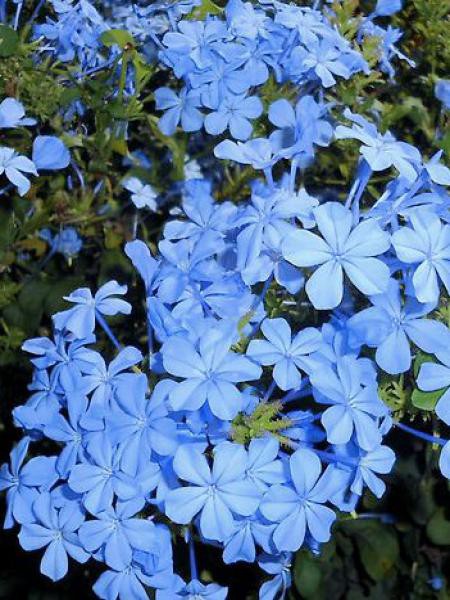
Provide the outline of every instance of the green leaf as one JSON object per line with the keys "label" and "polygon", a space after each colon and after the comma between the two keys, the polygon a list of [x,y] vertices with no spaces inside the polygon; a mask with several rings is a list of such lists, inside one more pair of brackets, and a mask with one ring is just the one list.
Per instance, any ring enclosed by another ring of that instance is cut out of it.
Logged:
{"label": "green leaf", "polygon": [[186,18],[190,20],[205,20],[208,15],[220,15],[224,10],[218,6],[211,0],[202,0],[201,5],[194,9]]}
{"label": "green leaf", "polygon": [[418,352],[418,353],[414,361],[413,367],[414,377],[417,378],[420,370],[420,368],[424,363],[429,362],[436,362],[436,361],[432,355],[426,354],[422,352]]}
{"label": "green leaf", "polygon": [[417,389],[414,389],[411,397],[412,403],[416,408],[427,411],[433,411],[438,401],[444,393],[445,389],[438,390],[433,392],[424,392]]}
{"label": "green leaf", "polygon": [[7,57],[11,56],[15,54],[19,44],[19,37],[16,31],[6,25],[0,24],[0,57]]}
{"label": "green leaf", "polygon": [[104,32],[101,36],[101,40],[105,46],[110,47],[117,45],[123,49],[127,47],[128,45],[135,46],[135,43],[133,37],[127,31],[118,29],[111,29]]}
{"label": "green leaf", "polygon": [[439,508],[433,515],[427,525],[427,534],[429,538],[434,544],[439,545],[450,545],[450,521],[445,517],[444,508]]}
{"label": "green leaf", "polygon": [[319,560],[314,558],[308,552],[301,552],[297,554],[294,566],[293,573],[295,584],[297,589],[305,600],[317,600],[317,593],[322,582],[323,574],[322,566]]}
{"label": "green leaf", "polygon": [[62,279],[51,281],[49,286],[49,290],[45,298],[43,307],[46,314],[50,316],[58,311],[67,309],[72,306],[62,298],[66,296],[76,289],[86,283],[82,277],[73,276],[69,276]]}
{"label": "green leaf", "polygon": [[372,521],[355,520],[346,522],[346,528],[354,537],[360,556],[363,565],[366,571],[373,580],[379,581],[386,577],[396,563],[399,553],[399,547],[396,534],[389,528],[378,522]]}

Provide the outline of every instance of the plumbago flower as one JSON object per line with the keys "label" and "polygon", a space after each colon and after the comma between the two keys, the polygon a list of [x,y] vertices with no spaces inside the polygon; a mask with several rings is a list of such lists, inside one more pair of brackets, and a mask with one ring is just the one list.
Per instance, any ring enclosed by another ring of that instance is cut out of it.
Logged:
{"label": "plumbago flower", "polygon": [[95,319],[102,318],[102,315],[130,314],[131,310],[130,304],[123,300],[113,297],[119,295],[124,295],[127,290],[127,286],[120,286],[115,280],[107,283],[98,290],[93,298],[91,292],[88,288],[82,288],[63,299],[76,304],[74,308],[55,314],[53,318],[56,328],[62,331],[65,329],[73,334],[79,339],[85,338],[93,332],[95,325]]}
{"label": "plumbago flower", "polygon": [[239,382],[257,380],[261,374],[261,369],[247,358],[229,351],[232,341],[229,336],[220,331],[211,330],[201,338],[198,345],[198,349],[189,341],[175,336],[166,341],[161,350],[164,367],[168,373],[185,379],[169,393],[169,402],[173,410],[199,410],[206,402],[213,415],[221,419],[230,420],[234,418],[242,407],[242,396],[235,384]]}
{"label": "plumbago flower", "polygon": [[417,299],[423,303],[437,303],[439,299],[440,288],[439,284],[441,280],[448,294],[450,294],[450,225],[444,225],[439,217],[430,211],[418,209],[410,214],[411,227],[403,227],[395,232],[392,237],[392,243],[399,259],[405,263],[413,265],[412,281]]}
{"label": "plumbago flower", "polygon": [[[106,600],[235,598],[236,589],[200,580],[195,550],[199,543],[221,550],[224,563],[255,562],[268,576],[259,589],[260,600],[283,600],[291,583],[290,568],[296,550],[320,552],[340,514],[355,512],[366,489],[381,498],[396,456],[383,440],[394,423],[379,386],[402,372],[413,381],[412,364],[421,365],[417,384],[423,392],[436,392],[436,416],[449,426],[450,332],[437,309],[440,295],[449,292],[449,174],[437,155],[425,164],[418,150],[346,109],[340,117],[341,97],[335,97],[334,83],[369,69],[358,49],[340,35],[326,11],[282,3],[229,1],[221,14],[184,19],[200,1],[158,2],[145,7],[107,2],[108,18],[86,1],[53,3],[54,16],[34,28],[50,61],[73,62],[73,76],[82,78],[124,60],[115,46],[107,59],[102,33],[124,27],[131,33],[155,72],[163,65],[165,86],[154,91],[155,108],[162,112],[158,127],[166,137],[189,132],[186,161],[201,166],[169,190],[171,219],[163,225],[159,242],[133,239],[124,250],[143,282],[145,310],[132,311],[125,285],[108,280],[96,293],[83,286],[64,298],[73,306],[52,316],[53,336],[30,339],[22,347],[31,354],[34,371],[28,402],[14,409],[14,423],[24,434],[0,470],[0,489],[7,491],[6,527],[18,526],[22,548],[42,551],[41,572],[56,581],[67,573],[69,556],[80,563],[93,559],[105,566],[92,590]],[[358,139],[362,144],[354,180],[345,199],[340,190],[299,188],[299,177],[330,144],[334,132],[336,139]],[[27,174],[78,166],[62,140],[53,136],[36,136],[31,160],[9,148],[0,148],[0,171],[22,195],[31,188]],[[144,184],[153,166],[137,147],[129,174],[120,179],[136,208],[163,209],[167,191]],[[381,67],[391,72],[397,34],[369,24],[376,18],[392,14],[399,4],[379,1],[371,15],[363,18],[359,37],[382,31]],[[0,105],[0,128],[8,129],[32,125],[19,102],[5,99]],[[439,464],[443,475],[450,479],[450,440],[413,430],[400,421],[395,426],[442,447]],[[75,231],[66,240],[43,232],[53,251],[72,257],[82,248]],[[392,167],[397,171],[374,203],[373,190],[383,185],[377,180],[366,194],[371,176]],[[192,578],[187,582],[177,574],[184,543]],[[134,65],[127,64],[124,98],[133,88]],[[115,332],[105,319],[119,314]],[[175,149],[180,137],[167,140]]]}
{"label": "plumbago flower", "polygon": [[273,374],[274,380],[282,390],[294,389],[301,384],[301,376],[300,369],[310,373],[318,364],[310,355],[319,350],[322,344],[322,338],[319,332],[313,328],[306,328],[301,331],[292,339],[290,325],[283,319],[266,319],[261,326],[261,330],[267,340],[251,340],[246,354],[263,366],[274,365]]}
{"label": "plumbago flower", "polygon": [[315,209],[314,214],[321,237],[309,231],[299,230],[293,232],[282,242],[282,254],[287,261],[299,267],[320,266],[308,280],[305,289],[314,307],[320,309],[331,309],[337,307],[342,301],[344,288],[343,279],[344,272],[356,288],[366,295],[384,292],[388,286],[389,272],[387,265],[376,257],[384,253],[390,246],[390,237],[375,221],[366,220],[354,227],[352,213],[340,204],[331,201]]}
{"label": "plumbago flower", "polygon": [[20,196],[23,196],[30,190],[31,184],[29,180],[23,173],[38,175],[35,164],[31,160],[24,156],[19,154],[10,148],[4,147],[0,147],[0,175],[4,174],[11,184],[17,187],[18,192]]}

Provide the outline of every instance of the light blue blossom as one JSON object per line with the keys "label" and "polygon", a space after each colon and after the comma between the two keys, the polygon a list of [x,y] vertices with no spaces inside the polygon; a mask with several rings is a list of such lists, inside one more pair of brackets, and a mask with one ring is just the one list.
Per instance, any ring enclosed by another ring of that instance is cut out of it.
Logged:
{"label": "light blue blossom", "polygon": [[188,91],[186,87],[182,89],[179,96],[173,91],[168,88],[158,88],[155,92],[156,109],[166,111],[159,121],[159,128],[164,135],[171,136],[175,131],[177,126],[181,121],[181,126],[184,131],[189,132],[197,131],[202,128],[204,118],[202,114],[198,109],[201,105],[200,98],[200,94],[194,90]]}
{"label": "light blue blossom", "polygon": [[135,517],[141,506],[140,502],[132,503],[118,504],[116,508],[108,507],[104,510],[95,514],[96,518],[83,523],[79,530],[79,539],[82,546],[86,551],[91,553],[103,549],[106,564],[113,569],[120,570],[124,569],[130,564],[134,550],[140,550],[146,552],[155,551],[157,547],[156,540],[157,535],[155,525],[151,520]]}
{"label": "light blue blossom", "polygon": [[33,143],[32,159],[38,171],[43,170],[60,170],[66,168],[70,163],[70,153],[66,146],[60,139],[53,136],[37,136]]}
{"label": "light blue blossom", "polygon": [[344,272],[358,289],[365,294],[373,294],[385,291],[389,280],[389,270],[385,263],[374,257],[383,254],[390,246],[389,235],[381,229],[374,220],[366,220],[353,227],[353,217],[351,211],[336,202],[329,202],[313,210],[322,238],[307,230],[298,230],[289,234],[282,244],[282,252],[286,260],[297,266],[304,267],[320,266],[308,280],[306,287],[306,291],[315,308],[324,310],[337,307],[342,302],[344,287],[343,277]]}
{"label": "light blue blossom", "polygon": [[245,94],[237,95],[227,94],[217,106],[212,105],[208,106],[214,110],[205,117],[205,130],[212,135],[218,135],[228,129],[233,137],[238,140],[247,140],[250,136],[252,132],[252,126],[249,120],[254,119],[260,116],[263,110],[262,104],[258,97],[254,96],[246,97]]}
{"label": "light blue blossom", "polygon": [[348,323],[349,332],[353,335],[355,343],[362,343],[377,349],[375,359],[378,365],[387,373],[396,374],[409,370],[411,363],[411,357],[410,340],[425,352],[433,353],[442,349],[450,342],[450,333],[443,323],[430,319],[423,318],[434,308],[434,304],[421,304],[411,298],[406,299],[406,303],[402,302],[399,283],[391,278],[387,291],[383,294],[376,295],[369,297],[373,306],[363,310],[351,317]]}
{"label": "light blue blossom", "polygon": [[233,419],[242,407],[242,397],[236,383],[258,379],[261,374],[261,368],[253,363],[247,357],[228,351],[232,343],[232,338],[225,336],[220,330],[211,330],[201,338],[197,348],[192,342],[177,336],[173,336],[167,340],[161,350],[165,369],[171,374],[184,379],[174,389],[169,396],[171,407],[175,410],[197,410],[207,403],[214,415],[222,419],[229,420]]}
{"label": "light blue blossom", "polygon": [[285,319],[265,319],[261,326],[261,330],[267,340],[251,340],[247,350],[247,355],[258,363],[265,366],[274,365],[273,377],[278,386],[283,390],[297,388],[301,382],[301,376],[300,369],[309,374],[312,370],[318,366],[318,361],[310,356],[319,349],[322,343],[322,337],[316,329],[306,328],[297,333],[292,340],[291,328]]}
{"label": "light blue blossom", "polygon": [[398,142],[391,133],[380,134],[375,126],[360,115],[352,113],[349,109],[345,109],[344,116],[354,123],[351,127],[340,125],[335,129],[335,135],[337,139],[357,139],[364,144],[360,150],[361,154],[370,166],[373,171],[382,171],[394,165],[401,175],[410,181],[414,181],[417,177],[419,169],[421,165],[421,156],[419,151],[415,147],[403,142]]}
{"label": "light blue blossom", "polygon": [[413,272],[412,281],[417,299],[422,303],[437,303],[440,297],[439,280],[443,283],[446,290],[450,294],[450,225],[444,225],[438,216],[428,210],[422,210],[416,209],[409,217],[412,227],[403,227],[394,232],[392,236],[392,243],[399,259],[405,263],[413,265]]}
{"label": "light blue blossom", "polygon": [[25,126],[31,126],[37,124],[35,119],[25,117],[25,111],[22,103],[13,98],[5,98],[0,104],[0,129],[9,128],[13,128]]}
{"label": "light blue blossom", "polygon": [[435,407],[435,413],[446,425],[450,425],[450,354],[448,347],[437,352],[438,358],[442,364],[431,362],[425,362],[421,365],[417,380],[417,384],[420,389],[427,392],[434,391],[443,390],[443,394],[439,399]]}
{"label": "light blue blossom", "polygon": [[5,147],[0,147],[0,175],[5,174],[6,178],[16,187],[20,196],[24,196],[29,190],[31,186],[29,179],[22,173],[29,173],[38,176],[35,164],[31,160],[24,156],[19,154],[12,149]]}
{"label": "light blue blossom", "polygon": [[84,551],[80,543],[76,532],[85,518],[84,514],[77,504],[69,504],[58,510],[50,494],[43,492],[37,497],[33,504],[33,512],[35,516],[35,522],[23,525],[19,534],[19,541],[24,550],[34,550],[46,547],[41,563],[41,573],[56,581],[62,579],[68,571],[68,555],[81,563],[86,562],[91,555]]}
{"label": "light blue blossom", "polygon": [[176,523],[187,524],[200,512],[199,525],[204,538],[221,541],[232,534],[234,526],[233,514],[244,516],[251,516],[258,507],[261,495],[256,486],[244,477],[246,461],[244,447],[226,442],[215,448],[212,470],[208,466],[205,456],[191,446],[183,446],[178,449],[174,461],[174,469],[179,478],[191,484],[168,492],[165,501],[165,513]]}
{"label": "light blue blossom", "polygon": [[114,280],[103,285],[96,293],[94,298],[88,288],[80,288],[63,299],[76,304],[75,307],[55,314],[53,318],[55,326],[60,332],[64,329],[71,332],[79,339],[85,338],[93,332],[95,327],[96,314],[112,316],[118,314],[130,314],[131,310],[131,305],[127,302],[114,296],[123,295],[127,292],[127,286],[121,286]]}
{"label": "light blue blossom", "polygon": [[315,399],[320,403],[333,405],[324,411],[321,417],[321,421],[327,433],[327,440],[332,444],[344,444],[350,441],[351,437],[355,433],[358,445],[368,452],[381,443],[381,433],[379,429],[377,419],[387,414],[387,409],[379,397],[376,382],[364,386],[361,377],[361,372],[357,364],[357,359],[351,356],[344,356],[337,362],[336,369],[325,365],[311,375],[311,381],[315,395]]}
{"label": "light blue blossom", "polygon": [[156,202],[157,194],[151,185],[142,183],[137,177],[131,177],[124,182],[124,188],[131,192],[131,199],[134,205],[138,208],[148,208],[153,211],[157,211],[157,204]]}
{"label": "light blue blossom", "polygon": [[289,458],[289,465],[292,482],[292,487],[276,485],[270,488],[261,501],[260,511],[268,520],[278,524],[273,533],[273,541],[278,551],[296,551],[302,546],[307,532],[315,539],[320,542],[325,542],[329,540],[331,526],[336,517],[335,512],[325,505],[331,490],[330,485],[325,474],[321,474],[322,469],[320,460],[314,452],[308,449],[299,449]]}

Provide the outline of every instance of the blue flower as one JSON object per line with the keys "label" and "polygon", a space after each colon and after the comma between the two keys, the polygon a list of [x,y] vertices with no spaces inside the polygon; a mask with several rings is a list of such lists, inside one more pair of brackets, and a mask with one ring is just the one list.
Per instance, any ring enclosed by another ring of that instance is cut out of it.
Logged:
{"label": "blue flower", "polygon": [[189,56],[198,68],[202,69],[208,67],[214,59],[214,55],[211,46],[211,42],[215,42],[228,37],[226,24],[220,20],[192,21],[185,20],[180,22],[178,26],[179,31],[165,34],[163,41],[171,53],[183,56]]}
{"label": "blue flower", "polygon": [[290,572],[292,560],[292,553],[283,553],[275,556],[272,554],[264,554],[258,558],[258,565],[266,572],[275,576],[261,585],[259,593],[259,600],[274,600],[277,598],[284,598],[291,585],[291,574]]}
{"label": "blue flower", "polygon": [[249,285],[259,281],[266,281],[272,272],[281,285],[285,286],[291,293],[297,293],[303,284],[304,280],[302,273],[284,260],[281,252],[282,240],[291,232],[295,230],[293,219],[297,218],[304,223],[310,225],[313,218],[312,208],[317,205],[317,201],[302,190],[297,193],[290,191],[284,186],[274,189],[269,189],[261,185],[253,185],[251,203],[238,213],[235,224],[240,230],[237,237],[237,267],[244,282]]}
{"label": "blue flower", "polygon": [[435,88],[435,94],[436,98],[442,102],[444,108],[448,110],[450,109],[450,80],[441,79],[436,83]]}
{"label": "blue flower", "polygon": [[80,422],[86,411],[87,405],[87,399],[79,396],[71,396],[67,403],[68,405],[68,420],[59,412],[53,415],[45,425],[44,432],[47,438],[66,444],[65,445],[56,462],[56,467],[60,476],[64,478],[68,477],[72,468],[78,460],[82,460],[84,456],[83,439],[87,432],[81,427]]}
{"label": "blue flower", "polygon": [[119,458],[116,454],[109,440],[102,435],[91,439],[86,448],[89,460],[76,465],[72,468],[68,481],[70,488],[78,494],[83,494],[83,503],[89,512],[96,514],[108,508],[112,503],[115,493],[120,500],[130,500],[135,498],[140,494],[134,477],[136,473],[126,473],[119,468]]}
{"label": "blue flower", "polygon": [[146,207],[153,211],[157,211],[157,204],[156,202],[157,194],[151,185],[142,183],[137,177],[131,177],[125,181],[123,185],[128,191],[132,192],[131,199],[134,205],[138,208]]}
{"label": "blue flower", "polygon": [[251,440],[248,449],[248,455],[246,469],[246,477],[250,479],[258,488],[262,492],[266,492],[270,485],[287,482],[287,475],[284,463],[278,459],[279,451],[279,444],[275,438],[269,436],[262,438],[255,438]]}
{"label": "blue flower", "polygon": [[142,361],[143,358],[141,352],[133,346],[127,346],[120,351],[107,367],[103,357],[98,353],[91,351],[86,352],[84,356],[86,364],[83,370],[84,377],[80,382],[78,390],[86,394],[93,392],[90,403],[90,408],[87,415],[98,416],[104,417],[105,411],[110,408],[113,393],[116,389],[118,384],[124,377],[123,371],[125,371]]}
{"label": "blue flower", "polygon": [[331,490],[330,485],[325,474],[321,475],[321,461],[313,451],[306,449],[299,449],[289,458],[289,464],[292,487],[281,485],[275,485],[268,490],[261,501],[260,512],[270,521],[278,523],[273,534],[273,541],[278,551],[296,551],[302,546],[307,532],[318,542],[325,542],[329,540],[331,526],[336,517],[334,511],[324,505],[328,499]]}
{"label": "blue flower", "polygon": [[125,464],[128,471],[133,472],[137,469],[140,457],[145,456],[149,461],[153,451],[162,456],[173,455],[177,447],[177,429],[175,421],[167,417],[168,412],[163,401],[164,396],[160,393],[158,387],[165,388],[164,382],[159,382],[149,400],[146,395],[148,383],[145,375],[128,374],[122,376],[120,382],[116,385],[115,396],[116,404],[106,418],[110,437],[118,447],[118,452],[121,456],[121,464]]}
{"label": "blue flower", "polygon": [[158,277],[158,295],[162,301],[170,303],[179,301],[188,286],[196,282],[212,282],[223,273],[218,264],[210,260],[217,250],[218,237],[214,232],[208,232],[197,245],[188,240],[180,240],[177,244],[165,239],[159,243],[159,249],[164,259]]}
{"label": "blue flower", "polygon": [[306,95],[299,100],[294,109],[288,101],[284,99],[278,100],[271,104],[268,113],[269,119],[278,129],[270,135],[270,140],[273,146],[281,156],[288,158],[301,159],[303,154],[302,166],[306,166],[308,160],[314,156],[314,144],[321,146],[328,146],[334,130],[329,122],[323,118],[326,113],[326,107],[316,102],[312,96]]}
{"label": "blue flower", "polygon": [[169,240],[188,239],[198,242],[204,235],[214,232],[217,238],[217,244],[221,243],[227,232],[232,226],[237,211],[235,206],[230,202],[224,202],[219,205],[216,204],[211,193],[211,183],[203,179],[193,179],[185,183],[182,210],[189,221],[179,219],[170,221],[164,226],[164,237]]}
{"label": "blue flower", "polygon": [[4,173],[6,177],[11,183],[17,187],[20,196],[24,196],[29,190],[31,186],[30,181],[22,173],[30,173],[36,176],[38,175],[36,167],[32,161],[23,155],[20,155],[12,149],[5,147],[0,147],[0,176]]}
{"label": "blue flower", "polygon": [[257,138],[244,142],[233,142],[230,140],[224,140],[215,147],[214,153],[217,158],[232,160],[239,163],[250,165],[257,170],[265,170],[272,167],[276,160],[273,154],[273,149],[270,141],[264,138]]}
{"label": "blue flower", "polygon": [[66,168],[70,163],[70,152],[61,140],[53,136],[37,136],[33,143],[32,159],[38,171],[43,170],[60,170]]}
{"label": "blue flower", "polygon": [[275,528],[275,524],[269,523],[264,520],[258,512],[256,515],[245,518],[235,518],[233,533],[224,542],[223,561],[228,564],[240,561],[250,562],[251,563],[255,561],[256,553],[256,546],[259,546],[269,553],[273,550],[273,546],[271,542],[273,532]]}
{"label": "blue flower", "polygon": [[409,297],[404,305],[401,298],[399,283],[395,280],[391,279],[386,293],[369,297],[373,306],[357,313],[351,317],[348,323],[349,331],[357,343],[363,343],[376,349],[375,359],[378,365],[386,372],[392,374],[401,373],[409,370],[411,363],[411,353],[409,339],[420,348],[426,352],[433,353],[444,348],[449,343],[450,335],[445,325],[434,320],[422,318],[434,308],[434,304],[420,304]]}
{"label": "blue flower", "polygon": [[435,407],[435,412],[438,417],[448,425],[450,425],[450,353],[448,347],[440,351],[434,350],[442,364],[429,362],[426,362],[421,365],[417,380],[417,384],[420,389],[424,391],[430,391],[445,390],[443,394],[439,399]]}
{"label": "blue flower", "polygon": [[450,479],[450,440],[443,445],[440,455],[439,460],[439,467],[442,475],[448,479]]}
{"label": "blue flower", "polygon": [[112,316],[118,314],[130,314],[131,310],[131,306],[128,302],[112,296],[123,295],[127,292],[127,286],[121,286],[114,280],[103,285],[96,293],[93,298],[91,292],[88,288],[80,288],[64,298],[65,300],[76,304],[76,307],[54,314],[53,319],[56,328],[60,331],[64,329],[71,332],[79,339],[87,338],[95,329],[96,314]]}
{"label": "blue flower", "polygon": [[151,520],[135,517],[142,504],[130,502],[123,504],[117,504],[115,509],[110,506],[95,515],[96,519],[85,521],[79,529],[79,540],[85,550],[91,553],[103,549],[106,565],[119,571],[126,568],[130,564],[134,550],[149,552],[157,550],[155,525]]}
{"label": "blue flower", "polygon": [[123,600],[148,600],[148,595],[144,585],[151,585],[151,578],[145,575],[140,565],[133,562],[122,569],[113,569],[103,572],[93,586],[93,590],[98,597],[104,600],[114,600],[118,599]]}
{"label": "blue flower", "polygon": [[332,87],[336,82],[335,75],[348,79],[351,74],[350,70],[342,59],[343,53],[327,40],[323,40],[320,42],[313,42],[306,48],[299,46],[293,50],[290,66],[290,75],[296,82],[300,82],[304,77],[318,79],[325,88]]}
{"label": "blue flower", "polygon": [[182,89],[179,96],[172,90],[168,88],[158,88],[155,92],[156,109],[161,110],[166,110],[165,114],[159,119],[159,128],[163,134],[169,136],[175,133],[177,125],[181,122],[182,129],[187,132],[191,132],[200,130],[203,124],[203,115],[197,108],[201,106],[200,93],[194,90],[188,91],[186,87]]}
{"label": "blue flower", "polygon": [[168,373],[184,379],[169,395],[172,410],[197,410],[207,403],[213,414],[219,418],[226,420],[232,420],[242,407],[242,398],[241,393],[235,384],[241,382],[259,379],[262,369],[245,357],[228,350],[232,344],[232,339],[216,329],[208,331],[199,341],[198,348],[190,341],[177,336],[173,336],[167,340],[161,349],[164,367]]}
{"label": "blue flower", "polygon": [[250,136],[252,132],[252,126],[249,119],[255,119],[260,116],[263,110],[262,104],[258,97],[254,96],[246,97],[246,94],[236,95],[228,93],[223,98],[217,105],[208,101],[207,106],[215,111],[206,116],[204,125],[207,132],[213,135],[218,135],[224,132],[228,128],[231,134],[235,139],[242,140],[247,140]]}
{"label": "blue flower", "polygon": [[412,281],[417,299],[422,303],[437,303],[439,299],[439,279],[442,281],[448,293],[450,293],[450,225],[443,225],[439,217],[428,210],[418,210],[410,213],[410,222],[413,227],[403,227],[394,232],[392,236],[392,243],[399,259],[405,263],[413,265],[413,272]]}
{"label": "blue flower", "polygon": [[[350,443],[343,446],[340,445],[332,447],[335,453],[336,462],[332,466],[342,470],[348,472],[350,476],[348,483],[340,481],[338,486],[340,491],[349,484],[351,493],[361,496],[366,485],[377,498],[381,498],[386,489],[386,485],[378,475],[390,473],[395,461],[395,454],[390,447],[382,445],[376,446],[371,450],[366,452],[353,443]],[[336,498],[332,498],[333,503]]]}
{"label": "blue flower", "polygon": [[139,240],[135,240],[131,242],[128,242],[125,246],[125,253],[132,262],[137,271],[138,271],[144,282],[147,296],[149,295],[152,287],[159,264],[158,261],[153,258],[147,245],[143,242]]}
{"label": "blue flower", "polygon": [[416,179],[421,163],[421,156],[419,151],[414,147],[403,142],[398,142],[390,132],[384,134],[380,134],[375,126],[359,115],[352,113],[348,108],[344,112],[344,116],[355,124],[351,127],[339,125],[336,129],[335,133],[336,139],[358,139],[364,144],[360,150],[361,154],[370,166],[373,171],[382,171],[394,165],[402,176],[411,181]]}
{"label": "blue flower", "polygon": [[13,98],[5,98],[0,104],[0,129],[9,128],[14,128],[24,126],[31,126],[37,123],[35,119],[25,117],[25,111],[22,103]]}
{"label": "blue flower", "polygon": [[[39,369],[43,369],[53,366],[52,375],[52,383],[61,385],[64,391],[72,390],[80,384],[81,375],[88,367],[86,360],[86,350],[85,345],[95,341],[95,336],[92,335],[87,338],[73,340],[73,336],[62,335],[57,332],[54,341],[44,337],[29,339],[22,346],[23,350],[37,356],[30,361]],[[88,357],[92,356],[88,353]]]}
{"label": "blue flower", "polygon": [[22,526],[19,535],[19,541],[24,550],[34,550],[46,547],[41,563],[40,569],[42,574],[46,575],[54,581],[62,579],[68,571],[68,554],[80,563],[86,562],[91,555],[84,551],[80,543],[76,532],[85,519],[84,513],[79,507],[77,503],[67,504],[58,510],[50,494],[44,492],[37,497],[33,504],[33,511],[36,521]]}
{"label": "blue flower", "polygon": [[316,329],[306,328],[296,334],[293,340],[290,327],[285,319],[279,318],[275,319],[265,319],[260,327],[267,340],[251,340],[247,350],[247,355],[258,363],[265,366],[274,365],[273,377],[278,386],[283,390],[297,388],[301,382],[300,368],[309,374],[313,368],[317,367],[317,360],[309,356],[318,350],[322,343],[322,336]]}
{"label": "blue flower", "polygon": [[265,11],[256,9],[250,2],[243,2],[240,0],[230,0],[226,6],[226,16],[230,31],[236,36],[251,39],[257,38],[258,34],[265,35],[269,20]]}
{"label": "blue flower", "polygon": [[389,268],[380,259],[372,258],[383,253],[390,247],[390,239],[388,234],[382,230],[374,220],[366,220],[353,227],[353,217],[351,211],[336,202],[329,202],[314,209],[318,228],[324,239],[309,231],[298,230],[289,234],[282,244],[282,252],[286,260],[297,266],[306,267],[321,265],[309,279],[305,287],[308,296],[315,308],[324,310],[337,307],[342,302],[344,287],[343,276],[344,272],[358,289],[365,294],[373,294],[385,292],[389,279]]}
{"label": "blue flower", "polygon": [[55,467],[56,457],[37,456],[29,460],[26,464],[22,466],[27,454],[30,441],[29,437],[24,437],[10,453],[10,466],[3,464],[0,469],[0,490],[7,490],[7,509],[5,517],[4,528],[12,528],[15,522],[24,523],[32,522],[34,518],[31,510],[33,501],[38,497],[38,489],[48,489],[59,479]]}
{"label": "blue flower", "polygon": [[315,393],[315,398],[317,402],[333,405],[322,413],[321,421],[327,433],[327,440],[333,444],[346,444],[355,432],[358,445],[365,450],[371,450],[381,442],[381,433],[378,427],[377,418],[387,415],[387,409],[378,395],[376,381],[368,385],[363,384],[360,370],[356,358],[349,356],[344,356],[338,362],[335,370],[330,366],[325,365],[313,372],[310,379]]}
{"label": "blue flower", "polygon": [[188,600],[200,600],[203,598],[210,600],[224,600],[227,598],[228,588],[226,588],[214,583],[208,584],[203,584],[195,578],[187,584],[181,581],[179,586],[176,589],[160,590],[157,596],[157,600],[177,600],[181,599]]}
{"label": "blue flower", "polygon": [[377,0],[375,8],[372,14],[373,17],[386,16],[390,16],[401,10],[402,6],[403,0]]}
{"label": "blue flower", "polygon": [[239,445],[226,442],[215,447],[213,465],[211,471],[204,455],[192,446],[181,446],[174,457],[174,470],[179,477],[191,485],[169,491],[165,500],[165,511],[168,517],[177,523],[184,524],[190,523],[195,516],[200,513],[199,527],[202,534],[207,539],[222,541],[232,534],[234,526],[233,514],[244,516],[251,516],[258,507],[260,500],[260,493],[256,486],[244,478],[246,462],[245,450]]}
{"label": "blue flower", "polygon": [[52,251],[61,253],[69,260],[76,256],[80,251],[84,243],[75,228],[71,227],[67,227],[63,229],[53,237],[49,230],[43,230],[40,232],[40,236],[51,244]]}

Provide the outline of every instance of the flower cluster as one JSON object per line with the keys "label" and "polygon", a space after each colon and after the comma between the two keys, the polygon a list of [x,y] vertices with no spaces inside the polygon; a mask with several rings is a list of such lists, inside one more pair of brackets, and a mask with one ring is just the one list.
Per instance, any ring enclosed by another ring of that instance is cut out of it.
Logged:
{"label": "flower cluster", "polygon": [[[93,588],[99,598],[128,600],[147,598],[147,589],[155,590],[155,599],[227,597],[227,588],[199,581],[194,547],[200,543],[221,548],[224,563],[255,562],[271,577],[260,588],[261,600],[284,598],[290,583],[291,554],[304,547],[316,553],[329,538],[338,513],[353,513],[365,489],[381,498],[396,455],[383,439],[397,425],[379,393],[380,378],[410,372],[414,355],[423,355],[417,384],[424,391],[444,390],[436,407],[437,417],[450,426],[450,330],[435,314],[441,295],[450,294],[450,170],[440,162],[440,153],[426,162],[418,149],[347,109],[333,114],[324,94],[340,79],[369,70],[364,58],[335,30],[325,11],[275,2],[254,4],[230,0],[223,17],[212,16],[203,21],[183,18],[198,2],[159,2],[149,7],[108,6],[116,19],[123,19],[136,38],[159,47],[158,58],[183,84],[179,91],[162,86],[154,93],[161,132],[170,137],[180,124],[182,131],[231,136],[213,147],[216,160],[251,166],[256,173],[245,202],[216,201],[215,184],[197,172],[181,185],[181,207],[165,225],[155,253],[139,238],[128,242],[124,251],[140,275],[147,316],[147,347],[122,346],[107,317],[121,323],[132,311],[126,288],[113,279],[95,293],[83,286],[64,298],[71,306],[53,316],[53,337],[36,337],[23,344],[35,368],[28,401],[13,411],[14,422],[25,433],[0,471],[0,489],[7,490],[6,527],[20,526],[19,541],[24,550],[43,550],[41,572],[56,581],[68,572],[68,555],[77,562],[98,561],[106,567]],[[62,61],[77,58],[82,71],[99,67],[102,59],[100,36],[110,27],[88,1],[53,0],[57,18],[36,27],[36,34],[49,40],[48,49]],[[346,198],[305,188],[298,176],[313,164],[316,152],[334,143],[360,146],[355,178]],[[0,170],[23,194],[31,186],[23,174],[67,167],[71,156],[56,138],[38,135],[33,142],[33,161],[0,148]],[[157,194],[152,186],[130,176],[122,182],[136,207],[155,210]],[[0,127],[34,126],[17,101],[0,104]],[[55,238],[47,231],[42,234],[55,251],[74,256],[82,243],[73,229]],[[264,107],[258,92],[270,79],[295,91],[293,98],[280,97]],[[182,540],[190,557],[191,581],[179,577],[172,545]],[[450,441],[431,436],[441,446],[440,469],[450,479]],[[374,203],[368,189],[373,173],[385,175],[383,191]],[[370,19],[391,14],[382,1]],[[35,455],[34,447],[44,441],[49,454]],[[105,335],[112,346],[103,353]]]}
{"label": "flower cluster", "polygon": [[[252,121],[260,117],[263,111],[263,104],[255,91],[273,78],[279,86],[289,81],[297,85],[328,88],[336,84],[336,77],[348,79],[355,73],[369,70],[365,60],[333,27],[321,11],[289,5],[278,2],[269,7],[231,0],[225,10],[226,20],[213,16],[202,22],[181,20],[176,31],[167,32],[162,39],[164,49],[159,52],[160,60],[172,70],[176,78],[181,79],[185,85],[177,92],[169,88],[160,88],[155,91],[156,108],[166,111],[158,124],[165,135],[172,135],[179,123],[184,131],[193,132],[204,128],[208,134],[217,135],[227,131],[237,140],[247,140],[252,134]],[[302,145],[310,146],[314,142],[325,146],[329,138],[328,129],[321,119],[327,108],[309,96],[304,96],[295,113],[291,109],[287,114],[283,113],[284,105],[273,106],[271,121],[277,126],[292,129],[287,135],[297,141],[303,136],[302,117],[308,112],[313,121]]]}

